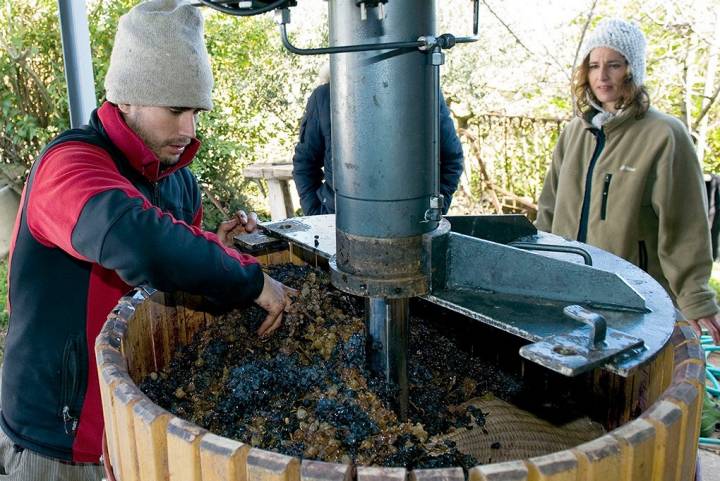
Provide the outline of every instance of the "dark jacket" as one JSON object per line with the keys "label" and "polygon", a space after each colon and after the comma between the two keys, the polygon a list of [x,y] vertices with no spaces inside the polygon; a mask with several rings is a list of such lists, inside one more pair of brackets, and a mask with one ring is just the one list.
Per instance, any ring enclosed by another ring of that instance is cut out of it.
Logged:
{"label": "dark jacket", "polygon": [[99,462],[103,424],[93,344],[109,312],[130,287],[145,284],[164,291],[181,290],[244,303],[256,298],[263,287],[263,275],[255,259],[225,248],[216,236],[198,228],[202,214],[199,187],[188,167],[200,144],[194,139],[175,166],[163,170],[157,158],[123,120],[117,107],[107,102],[93,114],[89,126],[65,132],[47,146],[33,166],[24,190],[10,252],[9,293],[10,318],[3,369],[0,425],[17,446],[51,457],[76,462]]}
{"label": "dark jacket", "polygon": [[[302,210],[305,215],[314,215],[335,213],[335,209],[332,165],[330,111],[330,85],[326,83],[316,88],[309,98],[301,125],[299,141],[295,148],[295,154],[293,158],[293,176],[300,199]],[[440,140],[441,192],[445,198],[445,214],[449,208],[453,195],[457,188],[463,169],[463,151],[444,99],[440,104],[441,121],[440,126]]]}

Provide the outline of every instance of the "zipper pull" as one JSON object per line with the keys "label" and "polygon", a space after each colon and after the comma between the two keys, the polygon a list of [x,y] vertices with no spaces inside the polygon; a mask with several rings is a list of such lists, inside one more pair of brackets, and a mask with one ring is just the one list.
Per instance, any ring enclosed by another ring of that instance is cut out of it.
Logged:
{"label": "zipper pull", "polygon": [[[78,423],[78,419],[74,417],[70,414],[70,408],[67,405],[63,407],[62,413],[63,417],[65,433],[68,435],[74,435],[77,428]],[[68,430],[69,423],[71,426],[70,430]]]}

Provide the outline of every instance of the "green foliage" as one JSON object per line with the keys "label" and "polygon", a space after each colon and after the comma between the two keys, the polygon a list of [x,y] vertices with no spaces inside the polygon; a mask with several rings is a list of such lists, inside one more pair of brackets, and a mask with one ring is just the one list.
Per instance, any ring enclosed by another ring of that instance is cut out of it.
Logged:
{"label": "green foliage", "polygon": [[38,151],[49,139],[68,126],[68,110],[66,98],[61,45],[56,3],[50,0],[13,1],[0,0],[0,105],[2,109],[0,117],[0,170],[16,187],[22,185],[27,168]]}
{"label": "green foliage", "polygon": [[304,99],[308,94],[318,66],[317,62],[302,63],[298,57],[287,53],[280,44],[275,24],[267,16],[239,19],[213,12],[207,16],[206,27],[207,47],[212,59],[215,80],[214,109],[203,117],[199,126],[199,135],[204,145],[192,167],[206,193],[215,197],[218,202],[205,204],[205,225],[212,229],[229,213],[242,209],[257,210],[257,205],[252,206],[252,200],[260,195],[258,185],[243,178],[242,171],[245,166],[257,162],[288,162],[292,159],[286,154],[295,141],[297,128],[303,111]]}
{"label": "green foliage", "polygon": [[[478,134],[478,141],[474,142],[469,154],[483,166],[479,169],[472,169],[472,162],[465,167],[472,172],[473,192],[483,192],[495,186],[499,187],[498,196],[505,197],[502,192],[509,192],[530,202],[538,197],[543,184],[548,160],[552,155],[552,151],[559,135],[566,122],[562,120],[522,117],[515,117],[492,115],[477,115],[468,120],[468,130]],[[525,210],[514,204],[503,206],[503,211]],[[485,198],[484,210],[497,211],[496,207]],[[484,178],[486,171],[494,186],[489,185],[488,179]],[[473,135],[464,134],[467,140]]]}
{"label": "green foliage", "polygon": [[702,437],[709,437],[716,431],[716,427],[720,422],[720,404],[708,394],[705,394],[703,401],[703,406],[701,418],[700,435]]}
{"label": "green foliage", "polygon": [[713,276],[710,278],[709,283],[710,287],[715,291],[717,300],[718,299],[720,299],[720,278],[718,278],[713,272]]}

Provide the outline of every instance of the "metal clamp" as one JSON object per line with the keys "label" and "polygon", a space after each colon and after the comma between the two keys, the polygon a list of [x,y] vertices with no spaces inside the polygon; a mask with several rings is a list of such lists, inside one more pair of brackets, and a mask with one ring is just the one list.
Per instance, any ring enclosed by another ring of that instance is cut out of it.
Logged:
{"label": "metal clamp", "polygon": [[430,222],[439,222],[442,218],[442,212],[444,208],[444,196],[441,194],[433,194],[430,198],[430,208],[425,211],[423,223]]}
{"label": "metal clamp", "polygon": [[594,348],[602,347],[604,345],[607,331],[607,324],[605,318],[601,315],[595,312],[590,311],[579,305],[570,305],[563,308],[563,313],[567,316],[590,326],[591,330],[589,339],[591,343],[589,347]]}

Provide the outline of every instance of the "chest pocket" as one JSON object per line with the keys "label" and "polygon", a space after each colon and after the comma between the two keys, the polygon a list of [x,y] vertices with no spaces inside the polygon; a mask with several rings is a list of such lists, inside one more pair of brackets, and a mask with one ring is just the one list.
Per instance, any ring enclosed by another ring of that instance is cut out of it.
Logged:
{"label": "chest pocket", "polygon": [[610,193],[610,188],[613,174],[607,173],[604,177],[602,189],[602,195],[601,214],[600,216],[601,220],[605,220],[607,216],[607,206]]}
{"label": "chest pocket", "polygon": [[192,192],[184,182],[180,174],[177,173],[169,177],[161,180],[155,187],[154,198],[150,196],[151,202],[164,211],[170,214],[176,219],[191,224],[193,220],[195,213],[199,207],[199,198],[196,199]]}

